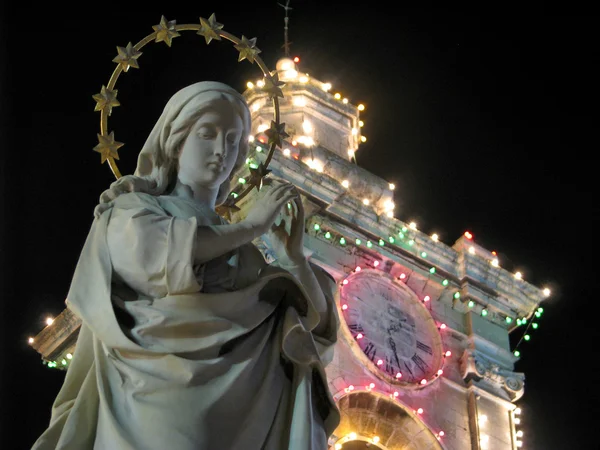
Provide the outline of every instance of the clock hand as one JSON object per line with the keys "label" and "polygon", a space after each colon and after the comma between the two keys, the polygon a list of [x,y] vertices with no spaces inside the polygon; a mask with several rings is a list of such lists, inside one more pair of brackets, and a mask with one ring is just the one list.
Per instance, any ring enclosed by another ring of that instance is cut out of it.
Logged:
{"label": "clock hand", "polygon": [[[392,348],[399,370],[400,368],[400,364],[398,356],[396,350],[396,345],[392,337],[390,336],[388,340],[391,348]],[[388,331],[389,333],[389,330]]]}

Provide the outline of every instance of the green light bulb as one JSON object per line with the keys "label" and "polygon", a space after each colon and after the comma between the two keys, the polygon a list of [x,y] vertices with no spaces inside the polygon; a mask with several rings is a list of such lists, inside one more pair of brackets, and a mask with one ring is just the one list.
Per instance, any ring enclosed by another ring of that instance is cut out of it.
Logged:
{"label": "green light bulb", "polygon": [[429,270],[430,273],[433,274],[437,271],[436,270],[435,267],[431,267]]}
{"label": "green light bulb", "polygon": [[426,258],[427,257],[427,253],[423,251],[422,253],[421,251],[421,256],[422,258]]}
{"label": "green light bulb", "polygon": [[476,305],[475,304],[471,299],[468,303],[468,307],[471,308],[472,308]]}
{"label": "green light bulb", "polygon": [[325,233],[325,237],[326,239],[330,239],[331,238],[331,234],[329,231]]}
{"label": "green light bulb", "polygon": [[315,223],[314,226],[314,230],[316,231],[320,230],[320,225],[317,223]]}
{"label": "green light bulb", "polygon": [[526,335],[528,334],[524,335],[524,339],[527,341],[531,340],[530,339],[530,335]]}
{"label": "green light bulb", "polygon": [[538,312],[543,313],[544,311],[545,310],[541,307],[540,306],[537,310]]}
{"label": "green light bulb", "polygon": [[341,245],[345,245],[346,243],[346,241],[344,237],[341,237],[339,241]]}
{"label": "green light bulb", "polygon": [[67,361],[64,359],[61,361],[62,365],[67,365]]}
{"label": "green light bulb", "polygon": [[246,179],[244,178],[239,178],[238,181],[240,184],[244,184],[246,183]]}
{"label": "green light bulb", "polygon": [[389,238],[389,242],[393,244],[395,241],[394,237],[390,236]]}
{"label": "green light bulb", "polygon": [[357,245],[361,245],[362,241],[361,240],[357,238],[355,242],[356,244]]}
{"label": "green light bulb", "polygon": [[383,239],[379,239],[379,244],[380,246],[384,246],[385,242],[384,243]]}
{"label": "green light bulb", "polygon": [[521,326],[522,324],[522,322],[520,318],[516,318],[518,319],[516,321],[518,326]]}
{"label": "green light bulb", "polygon": [[402,232],[407,232],[408,228],[407,230],[407,227],[402,227]]}
{"label": "green light bulb", "polygon": [[515,350],[514,353],[515,356],[518,357],[520,356],[520,352],[517,350]]}
{"label": "green light bulb", "polygon": [[256,152],[260,152],[258,153],[262,152],[262,148],[258,146],[256,148]]}
{"label": "green light bulb", "polygon": [[257,169],[258,168],[258,164],[254,163],[250,163],[252,164],[249,164],[249,167],[253,169]]}
{"label": "green light bulb", "polygon": [[408,243],[410,247],[411,246],[414,244],[414,240],[411,239],[411,241],[410,239]]}
{"label": "green light bulb", "polygon": [[236,192],[232,192],[231,195],[233,198],[237,198],[239,196]]}
{"label": "green light bulb", "polygon": [[443,286],[447,286],[449,283],[450,282],[446,279],[445,278],[442,282],[442,283]]}
{"label": "green light bulb", "polygon": [[506,323],[510,324],[512,322],[512,318],[510,317],[506,317]]}
{"label": "green light bulb", "polygon": [[247,158],[245,162],[246,164],[250,164],[251,160],[250,158]]}
{"label": "green light bulb", "polygon": [[537,329],[539,325],[538,324],[538,323],[533,322],[532,324],[532,328],[535,329]]}
{"label": "green light bulb", "polygon": [[485,309],[484,309],[481,311],[481,315],[485,317],[486,315],[487,317],[488,311]]}
{"label": "green light bulb", "polygon": [[367,244],[366,244],[369,249],[370,247],[371,249],[372,245],[371,241],[367,241]]}
{"label": "green light bulb", "polygon": [[404,239],[405,237],[404,233],[400,232],[398,234],[401,239]]}

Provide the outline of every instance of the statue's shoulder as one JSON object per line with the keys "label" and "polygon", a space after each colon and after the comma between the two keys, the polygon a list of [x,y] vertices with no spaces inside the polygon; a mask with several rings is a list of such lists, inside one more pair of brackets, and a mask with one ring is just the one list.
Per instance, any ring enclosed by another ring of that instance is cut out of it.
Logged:
{"label": "statue's shoulder", "polygon": [[118,196],[114,201],[113,207],[119,209],[124,209],[128,210],[133,209],[150,209],[160,213],[164,211],[157,197],[150,194],[138,192],[130,192]]}

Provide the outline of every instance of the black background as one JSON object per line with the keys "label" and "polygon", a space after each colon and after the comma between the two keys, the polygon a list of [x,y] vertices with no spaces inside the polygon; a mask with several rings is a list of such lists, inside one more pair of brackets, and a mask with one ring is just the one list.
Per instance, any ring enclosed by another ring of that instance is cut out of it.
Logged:
{"label": "black background", "polygon": [[[345,2],[296,1],[291,3],[290,32],[292,55],[301,57],[300,70],[329,83],[353,103],[365,103],[363,133],[369,138],[356,154],[359,165],[394,183],[397,218],[418,223],[421,231],[438,234],[450,246],[466,230],[473,232],[476,242],[499,253],[502,267],[522,271],[527,282],[553,288],[538,329],[521,348],[522,357],[515,369],[527,375],[525,395],[521,401],[525,449],[598,449],[594,426],[598,422],[597,329],[597,239],[599,207],[595,193],[598,116],[598,17],[543,14],[543,10],[490,11],[474,16],[450,10],[425,11],[402,8],[393,14],[377,1],[354,7]],[[100,123],[92,97],[111,76],[116,47],[141,40],[164,15],[181,23],[194,23],[214,12],[230,33],[256,38],[266,64],[272,68],[282,55],[283,11],[274,1],[251,3],[198,2],[194,7],[152,7],[144,4],[141,12],[123,3],[100,2],[78,8],[36,7],[22,1],[0,6],[0,83],[1,271],[1,439],[9,449],[28,449],[48,424],[50,408],[65,374],[45,367],[26,341],[44,326],[44,317],[61,312],[77,258],[88,231],[97,198],[114,178],[93,149]],[[218,79],[243,91],[246,81],[259,79],[259,69],[245,61],[237,64],[237,52],[230,44],[218,42],[206,46],[202,38],[189,31],[173,41],[172,50],[162,43],[146,46],[139,67],[121,76],[117,87],[122,107],[116,108],[108,123],[117,140],[127,144],[120,149],[122,173],[133,173],[137,152],[169,97],[182,86],[204,79]]]}

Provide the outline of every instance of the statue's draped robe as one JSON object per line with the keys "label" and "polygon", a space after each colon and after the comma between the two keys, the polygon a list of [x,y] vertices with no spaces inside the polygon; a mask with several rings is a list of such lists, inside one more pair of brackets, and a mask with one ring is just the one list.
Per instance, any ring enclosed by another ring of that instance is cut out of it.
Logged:
{"label": "statue's draped robe", "polygon": [[308,294],[289,272],[265,264],[261,254],[251,243],[202,265],[193,264],[197,226],[214,224],[215,219],[200,212],[192,201],[174,197],[132,193],[119,196],[112,207],[95,220],[78,262],[66,305],[83,319],[74,356],[52,410],[50,425],[34,445],[33,449],[180,450],[289,450],[326,450],[328,437],[339,423],[339,413],[328,389],[324,367],[331,359],[339,322],[332,295],[336,283],[314,268],[328,303],[326,325],[320,335],[313,331],[321,319]]}

